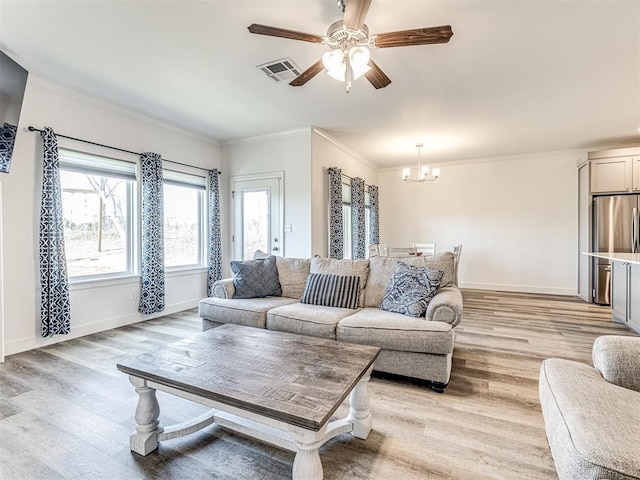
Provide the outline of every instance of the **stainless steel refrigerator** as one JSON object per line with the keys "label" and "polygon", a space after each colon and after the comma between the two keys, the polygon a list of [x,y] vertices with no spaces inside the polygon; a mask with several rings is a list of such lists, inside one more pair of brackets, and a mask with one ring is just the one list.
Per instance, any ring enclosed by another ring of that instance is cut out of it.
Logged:
{"label": "stainless steel refrigerator", "polygon": [[[640,195],[613,195],[611,196],[598,196],[593,199],[593,214],[592,251],[599,252],[638,253],[640,241]],[[609,306],[610,302],[611,267],[610,261],[605,259],[593,258],[593,302]]]}

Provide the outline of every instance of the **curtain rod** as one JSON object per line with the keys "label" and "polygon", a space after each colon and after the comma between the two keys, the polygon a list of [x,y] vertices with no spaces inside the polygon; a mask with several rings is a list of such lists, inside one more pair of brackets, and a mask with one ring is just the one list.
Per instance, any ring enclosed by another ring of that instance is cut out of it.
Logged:
{"label": "curtain rod", "polygon": [[[71,140],[89,144],[110,149],[139,156],[141,155],[141,153],[128,150],[99,143],[82,139],[77,138],[56,133],[56,136],[64,138]],[[208,169],[179,162],[162,158],[162,162],[163,161],[201,170],[208,171],[210,170]],[[32,132],[36,131],[41,133],[45,132],[32,126],[28,126],[28,130]],[[222,174],[219,170],[217,174]]]}
{"label": "curtain rod", "polygon": [[[347,179],[353,180],[353,177],[350,176],[346,174],[342,173],[341,172],[341,176],[344,177],[349,178]],[[371,187],[373,185],[366,184],[365,182],[365,186],[367,187]]]}

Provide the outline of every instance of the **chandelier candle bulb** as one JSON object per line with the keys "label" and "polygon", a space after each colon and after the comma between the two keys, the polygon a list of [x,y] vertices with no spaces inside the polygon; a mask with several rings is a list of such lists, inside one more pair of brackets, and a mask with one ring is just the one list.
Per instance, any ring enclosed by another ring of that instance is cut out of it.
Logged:
{"label": "chandelier candle bulb", "polygon": [[410,168],[403,168],[402,171],[402,176],[403,180],[407,180],[410,176]]}
{"label": "chandelier candle bulb", "polygon": [[432,175],[436,178],[438,178],[440,175],[440,169],[438,168],[434,168],[432,171]]}

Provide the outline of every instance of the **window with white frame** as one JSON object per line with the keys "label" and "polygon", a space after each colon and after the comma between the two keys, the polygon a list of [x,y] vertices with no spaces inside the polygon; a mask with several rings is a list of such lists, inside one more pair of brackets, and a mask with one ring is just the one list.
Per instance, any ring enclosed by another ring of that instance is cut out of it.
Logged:
{"label": "window with white frame", "polygon": [[134,194],[136,182],[136,163],[68,150],[59,150],[64,226],[65,248],[69,278],[73,278],[125,275],[133,273],[133,244]]}
{"label": "window with white frame", "polygon": [[204,207],[206,186],[204,177],[164,170],[163,174],[164,216],[164,239],[165,267],[170,268],[180,268],[204,265]]}
{"label": "window with white frame", "polygon": [[[343,235],[344,239],[343,250],[343,258],[352,259],[352,226],[351,203],[351,188],[350,184],[344,183],[342,185],[342,200],[343,222]],[[370,245],[370,193],[365,189],[365,245]]]}

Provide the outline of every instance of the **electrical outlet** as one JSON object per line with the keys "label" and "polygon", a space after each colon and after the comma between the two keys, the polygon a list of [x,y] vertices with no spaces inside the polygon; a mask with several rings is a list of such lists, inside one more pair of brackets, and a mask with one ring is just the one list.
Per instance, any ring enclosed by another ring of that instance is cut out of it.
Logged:
{"label": "electrical outlet", "polygon": [[130,292],[130,300],[133,301],[137,300],[138,298],[138,292],[134,290]]}

